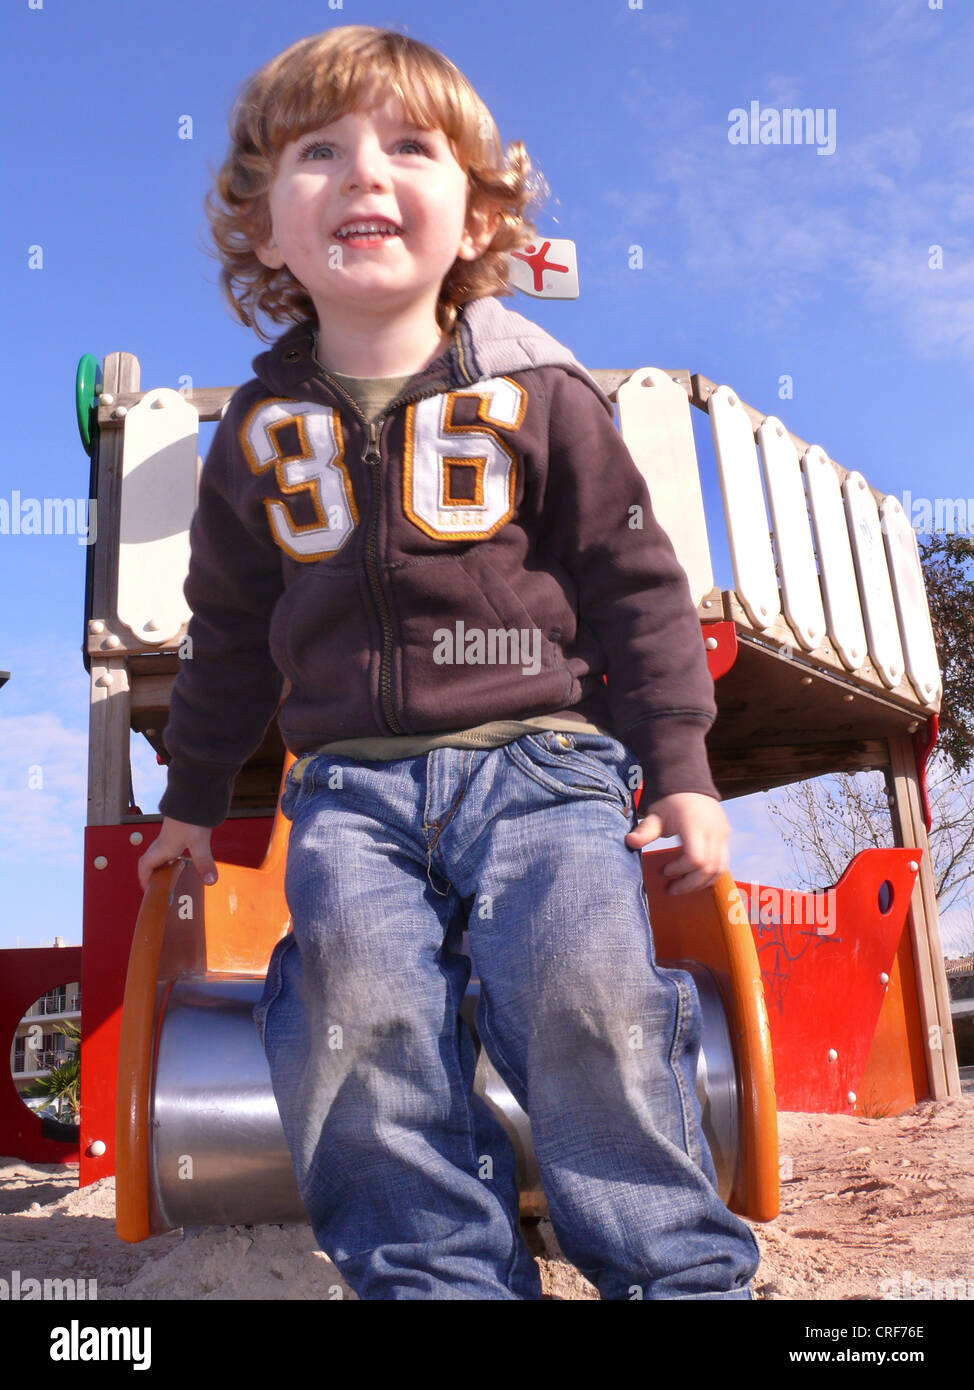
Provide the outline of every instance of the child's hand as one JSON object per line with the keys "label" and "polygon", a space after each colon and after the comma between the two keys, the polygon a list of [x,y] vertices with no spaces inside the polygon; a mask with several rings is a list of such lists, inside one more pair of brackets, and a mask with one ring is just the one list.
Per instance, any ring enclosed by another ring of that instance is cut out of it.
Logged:
{"label": "child's hand", "polygon": [[138,861],[137,867],[140,885],[144,893],[154,869],[178,858],[187,849],[197,873],[207,882],[217,882],[218,875],[210,847],[211,829],[183,822],[165,817],[158,836]]}
{"label": "child's hand", "polygon": [[676,880],[668,886],[668,893],[687,893],[710,886],[728,867],[728,845],[730,826],[719,802],[709,796],[690,792],[670,794],[656,801],[634,831],[628,833],[624,840],[629,848],[639,849],[659,837],[679,836],[684,853],[670,861],[663,870],[664,876]]}

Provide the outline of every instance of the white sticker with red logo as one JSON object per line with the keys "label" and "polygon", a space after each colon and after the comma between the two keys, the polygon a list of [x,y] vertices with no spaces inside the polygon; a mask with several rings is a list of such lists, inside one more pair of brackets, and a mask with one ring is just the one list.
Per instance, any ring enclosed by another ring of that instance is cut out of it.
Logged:
{"label": "white sticker with red logo", "polygon": [[509,282],[512,287],[534,297],[558,299],[573,299],[579,296],[577,261],[575,243],[571,240],[539,237],[518,250],[508,253]]}

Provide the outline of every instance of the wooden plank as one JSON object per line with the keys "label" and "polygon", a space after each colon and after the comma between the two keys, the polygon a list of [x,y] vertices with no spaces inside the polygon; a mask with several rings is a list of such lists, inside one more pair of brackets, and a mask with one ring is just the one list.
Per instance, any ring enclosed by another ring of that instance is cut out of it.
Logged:
{"label": "wooden plank", "polygon": [[687,392],[659,369],[643,367],[617,389],[621,435],[647,484],[655,516],[666,533],[687,576],[693,603],[698,604],[715,586]]}
{"label": "wooden plank", "polygon": [[[103,430],[119,429],[124,423],[125,413],[136,405],[145,393],[135,390],[119,390],[102,392],[97,414],[98,424]],[[220,419],[227,403],[238,388],[234,386],[201,387],[182,393],[195,409],[201,422],[213,422]],[[609,398],[614,400],[619,386],[631,377],[634,369],[630,367],[610,369],[587,369],[590,375]],[[689,397],[692,391],[691,375],[687,369],[665,369],[667,377],[680,385]]]}
{"label": "wooden plank", "polygon": [[756,437],[763,465],[785,614],[801,646],[811,652],[822,645],[826,635],[826,626],[799,458],[782,422],[770,415],[758,429]]}
{"label": "wooden plank", "polygon": [[[99,645],[99,654],[90,658],[89,752],[88,764],[88,825],[116,824],[128,807],[130,713],[129,708],[129,686],[124,657],[113,655],[107,645],[113,634],[107,629],[106,616],[115,613],[118,557],[117,532],[123,438],[120,432],[110,432],[99,437],[96,493],[98,528],[92,563],[92,594],[87,643]],[[105,357],[102,371],[103,389],[110,392],[138,390],[140,378],[139,361],[129,353],[113,353]]]}
{"label": "wooden plank", "polygon": [[761,793],[805,779],[841,772],[881,770],[888,755],[886,740],[862,740],[848,744],[785,744],[760,748],[708,748],[708,760],[716,786],[725,799]]}
{"label": "wooden plank", "polygon": [[116,825],[128,809],[130,758],[130,712],[128,675],[124,657],[100,661],[92,658],[90,673],[89,739],[87,825]]}
{"label": "wooden plank", "polygon": [[905,664],[877,506],[861,473],[853,471],[841,486],[846,505],[848,527],[869,651],[875,668],[888,686],[896,687],[905,675]]}
{"label": "wooden plank", "polygon": [[[808,652],[801,649],[795,634],[785,618],[780,616],[767,630],[755,629],[734,590],[722,592],[725,619],[735,622],[739,638],[748,637],[767,646],[784,658],[798,661],[809,668],[840,676],[852,695],[857,692],[870,698],[880,698],[885,704],[889,697],[897,703],[926,717],[930,711],[918,698],[911,684],[904,678],[894,691],[888,688],[867,662],[856,672],[849,671],[828,641],[820,647]],[[713,615],[702,613],[698,607],[698,614],[703,618]]]}
{"label": "wooden plank", "polygon": [[709,398],[709,409],[736,593],[754,626],[761,630],[770,627],[781,612],[779,595],[759,467],[750,420],[732,389],[722,385]]}
{"label": "wooden plank", "polygon": [[812,446],[802,455],[802,466],[805,477],[819,566],[819,573],[829,636],[845,665],[856,672],[866,663],[867,644],[848,529],[839,480],[825,451],[819,446]]}
{"label": "wooden plank", "polygon": [[120,621],[143,643],[157,647],[180,633],[192,615],[182,593],[190,559],[189,530],[197,501],[197,458],[198,418],[192,406],[177,392],[164,388],[148,392],[127,416],[124,430],[119,522],[117,614]]}
{"label": "wooden plank", "polygon": [[879,512],[907,673],[920,698],[932,709],[939,710],[942,691],[942,681],[916,536],[898,499],[890,495],[880,504]]}
{"label": "wooden plank", "polygon": [[923,1028],[923,1044],[933,1098],[940,1099],[961,1094],[950,1007],[939,927],[939,920],[928,839],[922,816],[912,740],[906,738],[890,738],[890,763],[891,813],[895,845],[919,848],[922,852],[908,918],[918,985],[918,1000]]}
{"label": "wooden plank", "polygon": [[[97,415],[99,427],[109,433],[123,426],[128,412],[137,405],[146,393],[130,386],[109,387],[103,373],[103,390],[100,397]],[[236,385],[195,389],[187,392],[180,392],[196,411],[200,422],[213,422],[221,418],[227,404],[238,388]],[[131,353],[110,355],[131,358]]]}

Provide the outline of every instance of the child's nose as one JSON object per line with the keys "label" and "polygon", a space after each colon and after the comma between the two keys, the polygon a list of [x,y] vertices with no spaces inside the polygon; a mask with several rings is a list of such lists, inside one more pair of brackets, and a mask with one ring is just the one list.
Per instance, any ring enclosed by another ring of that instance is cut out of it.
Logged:
{"label": "child's nose", "polygon": [[345,185],[349,190],[360,187],[374,187],[386,185],[389,179],[388,160],[376,141],[363,141],[352,148],[350,152],[345,181]]}

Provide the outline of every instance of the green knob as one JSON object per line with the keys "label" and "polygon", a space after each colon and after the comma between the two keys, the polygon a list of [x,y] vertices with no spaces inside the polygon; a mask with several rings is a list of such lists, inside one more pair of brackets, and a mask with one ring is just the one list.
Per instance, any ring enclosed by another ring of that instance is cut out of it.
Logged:
{"label": "green knob", "polygon": [[92,454],[93,436],[97,431],[97,413],[96,397],[100,392],[101,385],[98,360],[91,354],[84,354],[79,361],[76,378],[76,404],[78,425],[82,443],[89,456]]}

